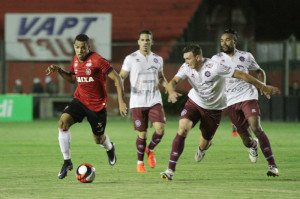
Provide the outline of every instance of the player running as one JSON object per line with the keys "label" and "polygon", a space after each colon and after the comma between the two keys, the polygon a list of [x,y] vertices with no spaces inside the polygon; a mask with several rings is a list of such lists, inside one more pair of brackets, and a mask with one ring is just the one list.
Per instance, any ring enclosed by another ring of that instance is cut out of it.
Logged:
{"label": "player running", "polygon": [[71,83],[77,83],[78,85],[74,94],[74,98],[70,104],[65,109],[59,120],[59,143],[64,160],[64,163],[58,175],[59,180],[66,177],[68,171],[73,169],[70,146],[71,136],[70,127],[77,122],[81,122],[85,116],[89,122],[93,132],[95,142],[106,149],[108,157],[108,163],[112,166],[116,163],[117,159],[115,152],[115,144],[111,142],[107,134],[104,134],[107,118],[106,105],[107,107],[107,95],[105,87],[106,77],[107,76],[114,81],[117,89],[120,114],[124,117],[127,113],[127,108],[124,99],[124,95],[120,78],[116,71],[111,66],[108,61],[98,54],[90,51],[89,40],[88,35],[80,34],[75,37],[74,45],[75,55],[72,62],[70,72],[66,72],[57,65],[51,64],[46,70],[47,75],[56,72],[64,79]]}
{"label": "player running", "polygon": [[[267,176],[279,176],[279,174],[272,151],[270,142],[267,136],[263,130],[260,123],[260,111],[258,103],[258,91],[254,86],[241,79],[231,78],[226,78],[226,85],[227,107],[228,114],[233,124],[237,127],[237,131],[243,141],[244,145],[249,148],[249,157],[252,162],[256,162],[258,158],[258,142],[262,152],[268,162],[268,167]],[[249,73],[249,70],[254,70],[258,75],[259,80],[265,83],[266,79],[265,73],[259,66],[250,52],[241,51],[236,49],[237,37],[237,33],[233,30],[225,30],[221,37],[221,47],[223,51],[212,57],[212,60],[228,65],[237,70],[245,73]],[[251,133],[251,129],[257,138],[252,139]]]}
{"label": "player running", "polygon": [[[165,128],[165,116],[162,104],[161,95],[157,85],[160,84],[166,88],[168,83],[163,74],[163,58],[150,51],[153,44],[153,36],[151,31],[147,30],[144,30],[139,33],[139,37],[138,41],[139,49],[126,57],[124,61],[120,75],[123,80],[127,78],[130,72],[130,83],[131,87],[130,102],[130,106],[134,128],[138,132],[138,136],[136,142],[138,162],[137,163],[137,172],[146,172],[144,164],[144,152],[149,156],[147,162],[152,169],[156,166],[156,160],[154,154],[154,149],[160,142],[164,134]],[[148,123],[149,118],[155,130],[152,136],[152,140],[146,148],[146,146]]]}
{"label": "player running", "polygon": [[277,87],[267,86],[255,78],[232,67],[221,63],[215,62],[207,58],[203,58],[201,48],[197,45],[193,44],[184,48],[183,55],[185,62],[181,67],[173,79],[169,82],[168,89],[169,96],[168,100],[173,103],[177,102],[177,97],[181,95],[175,91],[175,86],[187,77],[192,87],[188,95],[189,98],[185,105],[184,109],[182,110],[179,122],[179,128],[176,136],[173,141],[171,154],[170,155],[169,166],[166,171],[161,173],[161,178],[168,180],[172,180],[173,178],[177,162],[184,149],[185,139],[191,129],[196,125],[199,120],[201,121],[200,128],[202,134],[200,138],[198,147],[195,155],[195,159],[197,162],[201,161],[205,154],[205,151],[211,146],[214,135],[219,125],[221,118],[222,109],[226,108],[226,96],[224,95],[225,87],[225,78],[232,77],[242,79],[254,85],[266,95],[276,94],[280,92]]}

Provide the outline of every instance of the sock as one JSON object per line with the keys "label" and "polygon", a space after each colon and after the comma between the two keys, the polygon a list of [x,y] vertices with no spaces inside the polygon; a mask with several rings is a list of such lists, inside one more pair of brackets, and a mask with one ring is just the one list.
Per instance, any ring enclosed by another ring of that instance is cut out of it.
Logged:
{"label": "sock", "polygon": [[144,153],[146,145],[146,139],[143,139],[139,137],[138,136],[136,142],[137,154],[139,163],[143,163],[144,159]]}
{"label": "sock", "polygon": [[172,150],[170,155],[169,166],[168,168],[175,172],[175,170],[176,164],[182,152],[183,152],[185,140],[186,137],[181,136],[178,134],[177,134],[173,141],[172,146]]}
{"label": "sock", "polygon": [[64,160],[69,160],[71,157],[70,143],[71,139],[71,132],[68,130],[64,130],[59,128],[59,135],[58,137],[60,148],[64,158]]}
{"label": "sock", "polygon": [[155,148],[157,144],[159,144],[163,136],[163,134],[161,135],[155,132],[154,133],[152,136],[152,139],[148,147],[149,150],[151,151]]}
{"label": "sock", "polygon": [[107,150],[105,151],[108,151],[112,149],[112,145],[108,136],[109,135],[104,134],[105,138],[104,142],[101,144],[99,144]]}
{"label": "sock", "polygon": [[253,139],[252,138],[252,143],[251,148],[257,148],[257,142]]}
{"label": "sock", "polygon": [[275,159],[274,159],[271,147],[269,140],[267,136],[264,132],[265,131],[262,131],[256,135],[259,141],[260,146],[261,150],[265,157],[268,162],[269,165],[273,165],[277,167],[275,161]]}

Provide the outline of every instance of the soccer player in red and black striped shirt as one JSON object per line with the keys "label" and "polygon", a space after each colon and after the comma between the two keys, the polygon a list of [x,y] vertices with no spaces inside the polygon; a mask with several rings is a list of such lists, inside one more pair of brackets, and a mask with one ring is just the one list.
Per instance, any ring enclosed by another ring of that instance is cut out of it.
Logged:
{"label": "soccer player in red and black striped shirt", "polygon": [[106,124],[107,112],[106,114],[107,98],[107,93],[105,88],[106,76],[113,80],[117,89],[120,113],[124,117],[127,113],[127,107],[124,98],[124,94],[120,78],[116,71],[111,66],[108,61],[98,54],[90,51],[89,40],[88,35],[80,34],[76,36],[74,43],[74,49],[76,54],[73,59],[70,71],[66,72],[57,65],[52,64],[47,68],[46,73],[48,75],[52,73],[57,72],[66,80],[71,83],[77,83],[78,85],[74,94],[74,98],[70,104],[64,110],[59,121],[59,143],[64,159],[64,163],[61,170],[58,175],[59,179],[63,179],[67,174],[68,171],[74,169],[71,161],[70,144],[71,135],[70,128],[72,125],[78,122],[82,122],[83,118],[86,117],[91,126],[96,144],[103,146],[107,152],[109,164],[113,166],[116,162],[116,159],[114,143],[110,141],[108,135],[104,134]]}

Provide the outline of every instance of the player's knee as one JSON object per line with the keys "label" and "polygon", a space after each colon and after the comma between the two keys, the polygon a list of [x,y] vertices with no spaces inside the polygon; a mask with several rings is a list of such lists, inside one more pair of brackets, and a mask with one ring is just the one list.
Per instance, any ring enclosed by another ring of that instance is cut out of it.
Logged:
{"label": "player's knee", "polygon": [[163,127],[158,128],[156,129],[156,133],[160,135],[164,135],[165,128]]}
{"label": "player's knee", "polygon": [[105,140],[105,135],[103,134],[104,135],[96,136],[95,134],[94,139],[94,140],[96,144],[103,144]]}
{"label": "player's knee", "polygon": [[61,118],[58,123],[60,129],[65,129],[63,130],[68,129],[69,129],[70,125],[66,124],[68,123],[63,120]]}
{"label": "player's knee", "polygon": [[251,130],[256,134],[254,135],[260,134],[258,133],[262,132],[262,128],[260,126],[254,125],[252,127],[251,125]]}
{"label": "player's knee", "polygon": [[188,133],[189,129],[188,131],[188,128],[184,127],[179,127],[178,133],[181,137],[182,136],[186,137]]}

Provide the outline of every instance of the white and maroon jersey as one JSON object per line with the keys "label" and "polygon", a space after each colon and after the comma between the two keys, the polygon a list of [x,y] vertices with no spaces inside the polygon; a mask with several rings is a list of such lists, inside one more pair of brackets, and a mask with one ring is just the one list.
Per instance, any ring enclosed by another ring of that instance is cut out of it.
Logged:
{"label": "white and maroon jersey", "polygon": [[211,59],[203,58],[203,64],[199,72],[195,69],[191,69],[186,63],[183,64],[175,76],[176,76],[182,79],[188,78],[189,82],[193,88],[190,91],[188,95],[191,100],[192,100],[198,105],[203,108],[211,110],[221,110],[226,108],[226,96],[224,95],[225,89],[225,77],[232,77],[234,70],[233,68],[224,64],[212,61]]}
{"label": "white and maroon jersey", "polygon": [[163,59],[159,56],[152,52],[148,56],[144,56],[139,50],[127,56],[124,61],[122,66],[122,70],[130,72],[130,81],[131,89],[130,104],[130,108],[147,107],[151,107],[154,105],[159,103],[162,104],[161,94],[158,88],[159,79],[158,78],[158,73],[163,71]]}
{"label": "white and maroon jersey", "polygon": [[[258,92],[256,88],[252,84],[248,83],[241,79],[233,78],[232,77],[226,79],[226,91],[225,93],[227,97],[227,106],[228,106],[241,102],[248,100],[252,100],[254,99],[258,100]],[[235,50],[234,54],[232,57],[223,52],[217,54],[212,57],[212,60],[225,64],[229,66],[230,66],[236,70],[238,70],[248,74],[250,69],[251,70],[259,70],[260,68],[251,53],[243,51]]]}
{"label": "white and maroon jersey", "polygon": [[77,82],[77,87],[74,94],[74,98],[77,99],[89,109],[93,111],[97,111],[97,112],[101,110],[107,106],[107,95],[105,86],[106,84],[106,75],[114,69],[111,66],[108,61],[98,54],[93,52],[88,55],[86,60],[82,63],[80,63],[76,55],[74,56],[70,70],[71,73],[75,74]]}

